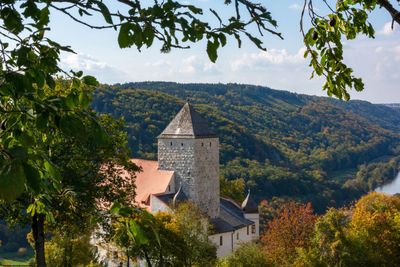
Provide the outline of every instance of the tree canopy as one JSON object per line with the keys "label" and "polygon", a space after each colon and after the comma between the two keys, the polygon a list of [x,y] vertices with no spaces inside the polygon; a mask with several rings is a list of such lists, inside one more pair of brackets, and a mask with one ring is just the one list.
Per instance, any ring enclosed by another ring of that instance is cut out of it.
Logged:
{"label": "tree canopy", "polygon": [[[118,7],[99,0],[84,0],[80,1],[66,0],[32,0],[21,2],[14,0],[8,0],[0,3],[1,37],[0,41],[2,69],[0,75],[2,79],[1,88],[1,161],[0,198],[13,201],[26,188],[37,192],[40,177],[46,177],[55,181],[59,180],[56,166],[46,159],[43,151],[34,148],[35,140],[32,130],[33,126],[47,137],[58,127],[67,135],[79,135],[83,117],[88,116],[79,108],[88,104],[88,93],[84,91],[77,95],[72,90],[70,94],[61,97],[47,96],[43,93],[45,84],[54,90],[55,84],[54,75],[61,73],[71,78],[71,88],[78,88],[82,83],[92,86],[97,84],[96,79],[79,72],[66,72],[59,67],[59,55],[61,51],[73,52],[72,48],[57,43],[47,37],[51,12],[59,12],[77,22],[93,29],[101,29],[112,28],[118,31],[118,43],[121,48],[134,47],[140,50],[143,46],[150,47],[157,41],[161,44],[161,52],[167,52],[173,48],[189,48],[189,44],[207,40],[206,50],[211,61],[216,61],[218,49],[226,44],[227,36],[234,36],[241,46],[241,38],[245,36],[259,48],[264,49],[262,41],[248,28],[255,24],[261,35],[266,32],[282,38],[282,34],[276,31],[277,23],[266,8],[257,1],[227,0],[223,3],[234,7],[234,12],[227,18],[221,18],[214,9],[207,10],[220,22],[214,26],[202,15],[207,12],[195,6],[171,0],[161,2],[145,3],[141,1],[118,0]],[[324,87],[330,95],[348,99],[347,87],[353,87],[357,90],[362,90],[361,80],[352,76],[352,70],[342,63],[342,36],[353,40],[359,33],[373,37],[373,29],[368,20],[368,13],[379,6],[388,10],[394,22],[398,22],[397,10],[387,0],[373,1],[338,1],[335,9],[329,6],[332,14],[322,16],[316,13],[312,1],[308,0],[304,4],[302,18],[307,5],[313,28],[304,34],[307,51],[311,58],[311,64],[317,75],[325,75],[328,81]],[[102,25],[92,25],[88,18],[92,15],[100,15],[105,19]],[[106,133],[100,127],[92,133],[97,135],[97,140],[106,140]],[[51,138],[42,138],[41,143],[51,142]]]}

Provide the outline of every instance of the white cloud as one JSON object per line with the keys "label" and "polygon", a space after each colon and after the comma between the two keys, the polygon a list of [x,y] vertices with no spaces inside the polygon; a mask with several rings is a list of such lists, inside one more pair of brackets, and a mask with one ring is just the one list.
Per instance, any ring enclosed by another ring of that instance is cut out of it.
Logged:
{"label": "white cloud", "polygon": [[101,62],[95,59],[88,55],[82,54],[71,54],[66,57],[62,59],[62,62],[74,69],[79,69],[85,71],[91,71],[95,69],[104,69],[108,67],[107,63],[103,62]]}
{"label": "white cloud", "polygon": [[[303,10],[303,6],[298,5],[300,4],[295,3],[293,5],[292,3],[289,7],[289,9],[292,9],[297,11],[301,10],[299,11]],[[316,12],[320,11],[319,10],[317,7],[313,7],[313,10]],[[307,9],[305,10],[308,10],[308,6],[304,7]]]}
{"label": "white cloud", "polygon": [[96,77],[100,82],[113,83],[120,82],[129,81],[130,77],[126,72],[104,62],[100,61],[89,55],[85,54],[77,53],[79,54],[69,54],[66,56],[61,57],[61,68],[67,71],[71,70],[77,71],[82,70],[84,73],[84,75],[92,75]]}
{"label": "white cloud", "polygon": [[395,59],[396,61],[400,61],[400,45],[395,47],[394,47],[393,51],[395,55]]}
{"label": "white cloud", "polygon": [[215,64],[208,61],[204,61],[197,56],[193,55],[187,58],[182,60],[178,68],[172,69],[172,72],[185,74],[196,75],[201,75],[205,74],[212,75],[220,74],[221,73],[217,68]]}
{"label": "white cloud", "polygon": [[378,34],[383,35],[391,35],[395,32],[399,32],[398,28],[396,24],[396,22],[393,26],[394,26],[392,30],[392,23],[393,22],[387,22],[383,27],[382,29],[377,32]]}
{"label": "white cloud", "polygon": [[289,8],[291,9],[298,10],[302,10],[302,7],[299,5],[295,3],[295,4],[290,5]]}
{"label": "white cloud", "polygon": [[262,68],[266,66],[272,65],[295,64],[304,61],[303,57],[305,50],[304,46],[303,48],[299,49],[296,54],[290,54],[284,49],[270,49],[269,51],[249,54],[245,54],[240,58],[236,60],[231,62],[231,71],[237,71],[249,67]]}
{"label": "white cloud", "polygon": [[151,62],[145,64],[145,69],[152,69],[150,76],[154,77],[148,79],[154,79],[157,77],[163,79],[171,79],[171,77],[175,77],[179,80],[184,77],[189,78],[207,77],[211,75],[213,76],[217,75],[221,73],[215,64],[210,62],[208,58],[204,58],[200,56],[192,55],[181,59],[162,60]]}

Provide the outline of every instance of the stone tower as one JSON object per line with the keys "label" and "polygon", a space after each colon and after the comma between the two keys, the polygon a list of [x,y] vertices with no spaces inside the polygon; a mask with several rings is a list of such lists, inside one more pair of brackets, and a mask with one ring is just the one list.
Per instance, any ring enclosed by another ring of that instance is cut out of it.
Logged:
{"label": "stone tower", "polygon": [[207,123],[193,108],[189,103],[186,103],[175,117],[158,137],[158,168],[161,170],[175,171],[175,193],[181,185],[184,193],[190,199],[212,218],[216,218],[219,214],[220,203],[219,168],[219,140],[215,133],[208,127]]}

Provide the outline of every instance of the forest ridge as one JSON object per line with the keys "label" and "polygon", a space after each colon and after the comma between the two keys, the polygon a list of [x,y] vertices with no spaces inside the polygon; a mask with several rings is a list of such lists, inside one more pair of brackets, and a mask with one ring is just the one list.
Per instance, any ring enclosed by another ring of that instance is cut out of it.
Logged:
{"label": "forest ridge", "polygon": [[156,137],[179,110],[186,101],[190,101],[196,109],[210,124],[220,137],[221,174],[230,181],[241,177],[258,199],[289,198],[306,202],[310,201],[317,212],[323,212],[327,206],[340,206],[359,197],[377,186],[395,177],[398,167],[400,120],[400,110],[383,105],[377,105],[362,101],[343,102],[323,97],[303,95],[258,86],[235,84],[182,84],[166,82],[143,82],[101,86],[94,92],[92,106],[98,112],[112,114],[115,118],[125,117],[129,145],[132,150],[132,157],[156,159],[157,151]]}

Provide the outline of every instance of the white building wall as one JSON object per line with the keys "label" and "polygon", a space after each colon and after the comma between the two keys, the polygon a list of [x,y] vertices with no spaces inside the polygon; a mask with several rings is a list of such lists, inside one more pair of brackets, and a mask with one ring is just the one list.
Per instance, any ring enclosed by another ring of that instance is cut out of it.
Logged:
{"label": "white building wall", "polygon": [[156,214],[159,211],[166,212],[170,212],[170,208],[162,201],[155,196],[153,195],[151,195],[150,202],[151,212],[152,214]]}
{"label": "white building wall", "polygon": [[[252,226],[250,225],[245,227],[238,229],[232,232],[228,232],[220,234],[210,235],[209,237],[212,242],[217,246],[217,257],[220,258],[233,253],[235,249],[239,247],[243,243],[258,239],[260,233],[252,233]],[[220,245],[220,238],[222,235],[222,245]]]}
{"label": "white building wall", "polygon": [[174,173],[167,187],[165,192],[164,192],[165,194],[172,193],[176,193],[179,188],[179,186],[177,190],[176,188],[175,175]]}
{"label": "white building wall", "polygon": [[[226,232],[226,233],[211,235],[210,234],[209,238],[217,247],[217,257],[220,258],[232,253],[233,247],[232,232]],[[220,239],[222,235],[222,245],[220,245]]]}
{"label": "white building wall", "polygon": [[259,228],[260,230],[259,223],[259,214],[257,213],[245,213],[245,218],[251,221],[255,222],[255,228],[256,234],[255,234],[258,239],[259,236]]}

